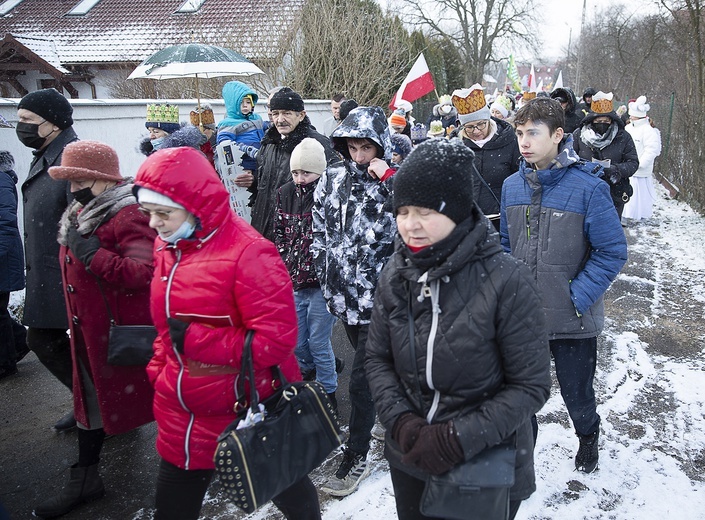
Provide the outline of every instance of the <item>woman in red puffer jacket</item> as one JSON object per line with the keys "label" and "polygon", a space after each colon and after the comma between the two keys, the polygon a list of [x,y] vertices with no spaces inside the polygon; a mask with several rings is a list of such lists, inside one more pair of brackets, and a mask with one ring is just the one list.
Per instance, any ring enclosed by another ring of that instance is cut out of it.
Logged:
{"label": "woman in red puffer jacket", "polygon": [[[294,351],[297,339],[297,321],[290,278],[274,246],[234,213],[229,204],[229,194],[203,154],[192,148],[173,148],[157,151],[142,164],[135,179],[135,190],[142,210],[150,215],[150,226],[160,234],[155,243],[155,270],[151,288],[151,311],[158,335],[154,345],[154,357],[146,369],[155,391],[154,414],[158,426],[157,449],[162,459],[158,476],[155,519],[196,519],[214,470],[213,456],[219,435],[235,418],[235,384],[246,332],[251,329],[255,331],[252,347],[257,390],[262,400],[274,392],[271,367],[278,364],[289,381],[301,379]],[[306,477],[274,499],[274,503],[291,519],[319,519],[320,513],[316,490]]]}

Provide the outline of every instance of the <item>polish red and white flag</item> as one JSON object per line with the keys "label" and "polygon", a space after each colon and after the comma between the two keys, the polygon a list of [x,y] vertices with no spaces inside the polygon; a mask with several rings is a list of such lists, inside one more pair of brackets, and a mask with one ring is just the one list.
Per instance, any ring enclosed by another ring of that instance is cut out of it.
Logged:
{"label": "polish red and white flag", "polygon": [[389,108],[394,110],[402,100],[412,102],[429,93],[435,90],[435,85],[423,53],[421,53],[414,64],[401,86],[389,104]]}
{"label": "polish red and white flag", "polygon": [[537,88],[536,77],[533,64],[532,63],[530,73],[528,79],[527,91],[530,92],[536,92]]}

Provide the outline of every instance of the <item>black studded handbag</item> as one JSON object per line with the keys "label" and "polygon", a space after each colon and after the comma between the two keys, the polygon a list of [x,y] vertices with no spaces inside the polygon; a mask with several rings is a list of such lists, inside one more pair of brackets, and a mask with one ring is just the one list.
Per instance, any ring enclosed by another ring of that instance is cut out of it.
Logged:
{"label": "black studded handbag", "polygon": [[[272,373],[281,385],[275,394],[260,403],[256,392],[251,347],[254,332],[248,330],[243,348],[241,372],[237,382],[238,407],[241,411],[236,419],[220,435],[214,456],[215,470],[224,492],[241,509],[247,513],[251,513],[298,481],[323,462],[330,453],[342,443],[342,437],[333,407],[321,384],[314,381],[289,383],[285,378],[279,367],[272,367]],[[250,403],[246,403],[244,390],[245,379],[249,379]]]}

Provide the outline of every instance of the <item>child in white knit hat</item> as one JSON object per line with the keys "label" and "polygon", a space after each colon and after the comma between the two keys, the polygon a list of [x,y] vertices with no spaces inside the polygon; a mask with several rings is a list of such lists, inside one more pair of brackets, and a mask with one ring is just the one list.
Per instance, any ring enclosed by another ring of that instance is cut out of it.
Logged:
{"label": "child in white knit hat", "polygon": [[337,387],[336,361],[330,338],[336,318],[328,311],[314,266],[313,257],[309,249],[313,239],[313,226],[312,211],[315,190],[319,180],[326,168],[325,148],[314,138],[305,138],[293,149],[290,160],[290,168],[293,180],[278,189],[276,201],[274,225],[274,243],[288,270],[293,284],[298,320],[298,340],[295,354],[304,379],[320,381],[336,409],[337,405],[335,394]]}

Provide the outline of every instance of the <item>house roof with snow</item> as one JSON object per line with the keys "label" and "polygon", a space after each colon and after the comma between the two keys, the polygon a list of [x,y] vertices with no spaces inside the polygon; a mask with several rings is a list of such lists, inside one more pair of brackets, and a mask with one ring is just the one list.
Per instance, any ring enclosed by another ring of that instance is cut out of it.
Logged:
{"label": "house roof with snow", "polygon": [[[24,65],[37,67],[35,57],[53,75],[58,71],[70,71],[75,75],[86,74],[85,65],[112,65],[137,64],[164,47],[176,44],[194,42],[211,44],[231,48],[255,62],[264,63],[276,59],[280,54],[280,37],[296,30],[297,19],[305,0],[0,0],[0,39],[0,63],[0,81],[16,73]],[[4,66],[14,60],[13,66]]]}

